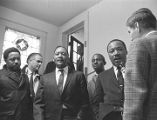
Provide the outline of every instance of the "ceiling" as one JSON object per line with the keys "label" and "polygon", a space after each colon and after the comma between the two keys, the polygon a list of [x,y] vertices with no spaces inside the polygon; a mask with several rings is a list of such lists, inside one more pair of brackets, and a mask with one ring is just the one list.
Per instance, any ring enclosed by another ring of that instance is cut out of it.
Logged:
{"label": "ceiling", "polygon": [[0,0],[0,5],[24,14],[41,20],[55,25],[58,26],[60,26],[67,22],[69,20],[86,10],[96,4],[102,0]]}

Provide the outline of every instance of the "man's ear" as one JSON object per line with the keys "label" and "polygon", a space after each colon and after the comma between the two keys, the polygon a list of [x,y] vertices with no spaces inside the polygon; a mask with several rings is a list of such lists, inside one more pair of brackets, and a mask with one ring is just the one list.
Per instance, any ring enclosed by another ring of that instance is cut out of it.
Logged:
{"label": "man's ear", "polygon": [[136,28],[139,33],[141,32],[140,26],[138,22],[136,22],[135,25],[135,30]]}

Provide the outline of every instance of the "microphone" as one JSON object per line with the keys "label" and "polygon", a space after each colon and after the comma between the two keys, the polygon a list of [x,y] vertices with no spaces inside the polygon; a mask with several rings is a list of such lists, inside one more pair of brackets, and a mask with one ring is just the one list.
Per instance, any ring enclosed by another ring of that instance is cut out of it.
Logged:
{"label": "microphone", "polygon": [[124,68],[125,70],[125,65],[123,61],[121,61],[118,67],[122,70],[120,71],[125,71]]}

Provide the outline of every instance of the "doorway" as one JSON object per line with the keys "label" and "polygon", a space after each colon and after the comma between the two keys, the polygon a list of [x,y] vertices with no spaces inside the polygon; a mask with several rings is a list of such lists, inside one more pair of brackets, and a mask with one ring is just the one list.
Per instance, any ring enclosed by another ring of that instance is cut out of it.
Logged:
{"label": "doorway", "polygon": [[[62,45],[66,47],[68,50],[69,56],[74,65],[75,69],[78,70],[82,71],[85,75],[86,77],[87,75],[87,63],[88,65],[87,61],[88,57],[87,51],[88,52],[87,46],[88,36],[88,20],[86,19],[82,21],[77,24],[73,25],[75,26],[68,27],[68,29],[65,29],[66,27],[64,29],[66,30],[63,30],[62,35]],[[79,60],[80,61],[81,61],[81,65],[80,66]],[[79,58],[83,58],[80,60],[79,59]],[[75,46],[74,48],[74,44],[76,44]],[[83,67],[78,67],[81,66],[82,66]]]}
{"label": "doorway", "polygon": [[72,61],[75,68],[75,70],[80,71],[84,72],[83,71],[84,65],[84,44],[78,40],[78,39],[73,36],[73,34],[72,34],[70,35],[69,36],[68,47],[68,51],[71,62]]}

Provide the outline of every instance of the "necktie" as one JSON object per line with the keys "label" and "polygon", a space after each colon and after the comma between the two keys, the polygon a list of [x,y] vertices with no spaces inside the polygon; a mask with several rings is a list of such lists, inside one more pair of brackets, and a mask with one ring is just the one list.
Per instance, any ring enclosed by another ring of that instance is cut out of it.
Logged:
{"label": "necktie", "polygon": [[118,82],[120,87],[122,91],[122,98],[121,98],[123,102],[124,98],[124,79],[121,71],[121,67],[117,67],[118,70],[117,75]]}
{"label": "necktie", "polygon": [[62,93],[63,89],[64,76],[64,72],[62,68],[61,70],[59,70],[61,74],[60,74],[58,82],[58,87],[60,94]]}
{"label": "necktie", "polygon": [[124,84],[124,79],[122,74],[121,69],[120,67],[117,67],[118,70],[117,75],[118,82],[120,86],[123,86]]}
{"label": "necktie", "polygon": [[33,99],[35,95],[34,91],[33,78],[33,73],[31,73],[30,82],[30,95]]}

